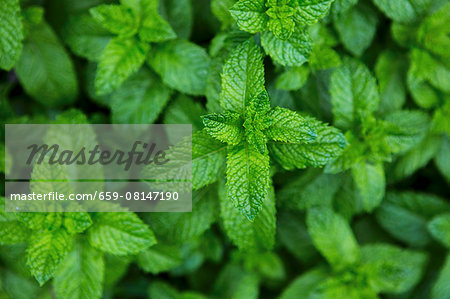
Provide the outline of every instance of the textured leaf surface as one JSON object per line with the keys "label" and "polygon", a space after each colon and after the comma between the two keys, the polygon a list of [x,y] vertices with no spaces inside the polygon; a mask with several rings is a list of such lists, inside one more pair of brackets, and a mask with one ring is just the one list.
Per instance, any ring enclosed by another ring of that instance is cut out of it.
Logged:
{"label": "textured leaf surface", "polygon": [[268,31],[261,34],[261,43],[264,49],[272,58],[276,62],[284,66],[299,66],[307,61],[311,51],[312,46],[311,45],[312,41],[309,35],[306,31],[295,31],[289,39],[285,40],[280,40],[272,33]]}
{"label": "textured leaf surface", "polygon": [[231,145],[236,145],[242,140],[244,136],[243,123],[242,119],[238,113],[229,112],[225,112],[221,114],[210,114],[202,116],[203,123],[205,126],[205,130],[213,137],[222,142],[225,142]]}
{"label": "textured leaf surface", "polygon": [[27,263],[33,276],[34,276],[40,285],[42,285],[54,276],[56,269],[69,251],[72,241],[71,236],[63,229],[59,229],[55,231],[42,231],[39,233],[33,235],[27,250]]}
{"label": "textured leaf surface", "polygon": [[98,95],[108,94],[118,88],[129,76],[138,71],[138,70],[144,62],[150,47],[147,43],[141,42],[133,38],[113,38],[107,45],[101,55],[95,80],[95,88]]}
{"label": "textured leaf surface", "polygon": [[0,68],[7,70],[10,70],[16,63],[20,56],[22,49],[23,31],[23,27],[20,14],[20,9],[19,0],[5,0],[2,4],[2,8],[0,11]]}
{"label": "textured leaf surface", "polygon": [[273,190],[269,190],[259,213],[256,217],[253,222],[242,216],[241,212],[234,207],[233,203],[226,193],[227,193],[224,186],[219,189],[220,211],[223,225],[227,235],[231,240],[239,249],[248,251],[257,250],[269,250],[273,247],[275,239],[275,229],[276,225],[275,210],[275,202]]}
{"label": "textured leaf surface", "polygon": [[22,54],[15,68],[16,72],[23,87],[28,94],[41,103],[47,106],[59,106],[70,103],[76,99],[78,86],[73,64],[68,54],[49,25],[43,22],[41,24],[33,26],[29,29],[27,38],[24,43]]}
{"label": "textured leaf surface", "polygon": [[150,42],[161,42],[172,39],[176,38],[176,34],[171,27],[168,22],[159,15],[156,9],[148,6],[143,12],[143,18],[141,22],[141,26],[139,30],[139,36],[143,41]]}
{"label": "textured leaf surface", "polygon": [[246,143],[228,147],[227,162],[227,190],[228,198],[249,220],[253,220],[260,210],[268,191],[269,185],[269,157],[267,152],[261,153],[252,146]]}
{"label": "textured leaf surface", "polygon": [[203,48],[185,40],[177,40],[161,44],[156,47],[149,57],[149,63],[162,78],[163,82],[170,87],[184,93],[195,95],[204,95],[206,86],[205,82],[207,77],[210,63],[210,59],[206,52]]}
{"label": "textured leaf surface", "polygon": [[157,274],[161,272],[164,272],[176,267],[182,263],[182,258],[181,253],[179,248],[175,246],[169,246],[161,244],[158,244],[145,250],[138,255],[138,263],[145,271],[153,274]]}
{"label": "textured leaf surface", "polygon": [[365,65],[355,60],[347,59],[343,65],[334,71],[331,78],[330,89],[331,99],[333,107],[333,113],[335,124],[339,127],[346,129],[351,128],[354,123],[362,120],[377,110],[380,99],[375,79]]}
{"label": "textured leaf surface", "polygon": [[131,9],[121,5],[101,5],[90,9],[90,13],[95,20],[104,28],[109,31],[116,34],[124,36],[130,36],[134,35],[137,31],[139,25],[138,22],[138,18]]}
{"label": "textured leaf surface", "polygon": [[171,90],[163,84],[159,78],[153,73],[147,69],[143,68],[126,80],[111,96],[110,104],[112,113],[112,119],[113,123],[133,124],[141,124],[153,123],[159,115],[169,100],[171,94]]}
{"label": "textured leaf surface", "polygon": [[5,198],[0,196],[0,244],[4,245],[7,244],[25,243],[29,239],[30,232],[24,224],[20,223],[13,213],[5,213]]}
{"label": "textured leaf surface", "polygon": [[276,88],[278,89],[290,91],[300,89],[306,82],[309,76],[310,72],[309,68],[305,66],[298,67],[293,67],[287,70],[278,77],[276,81]]}
{"label": "textured leaf surface", "polygon": [[359,248],[352,231],[349,225],[343,217],[335,213],[330,208],[324,207],[319,208],[312,208],[308,210],[307,219],[307,224],[308,230],[313,240],[315,246],[334,268],[338,270],[353,265],[359,261]]}
{"label": "textured leaf surface", "polygon": [[253,33],[264,31],[267,25],[268,17],[265,13],[266,8],[265,5],[264,0],[240,0],[235,4],[231,7],[230,12],[232,16],[237,22],[240,29],[248,32]]}
{"label": "textured leaf surface", "polygon": [[361,258],[363,265],[370,274],[369,277],[371,284],[377,292],[402,293],[410,289],[420,281],[427,262],[427,255],[422,252],[402,249],[389,244],[377,244],[375,245],[366,245],[361,248]]}
{"label": "textured leaf surface", "polygon": [[297,11],[293,18],[302,25],[310,25],[317,22],[322,18],[326,16],[334,0],[307,0],[305,1],[298,1]]}
{"label": "textured leaf surface", "polygon": [[92,246],[106,252],[116,255],[120,255],[135,254],[143,250],[156,243],[156,240],[151,230],[140,220],[136,214],[132,213],[114,212],[116,213],[100,213],[96,214],[93,225],[88,232],[89,241]]}
{"label": "textured leaf surface", "polygon": [[374,0],[375,5],[384,13],[390,18],[397,22],[404,23],[410,23],[415,21],[419,18],[420,14],[425,12],[425,10],[429,5],[431,1],[417,0],[399,0],[395,1],[383,0]]}
{"label": "textured leaf surface", "polygon": [[249,40],[244,42],[233,51],[223,67],[222,80],[222,87],[220,103],[223,109],[233,111],[245,115],[245,108],[249,100],[257,95],[264,90],[264,69],[262,61],[262,55],[260,49],[253,41]]}
{"label": "textured leaf surface", "polygon": [[335,128],[331,127],[311,118],[308,118],[309,126],[316,132],[317,136],[313,141],[305,143],[273,142],[269,142],[268,145],[271,156],[285,169],[304,168],[308,166],[313,167],[320,167],[325,165],[334,158],[340,155],[347,144],[344,135]]}
{"label": "textured leaf surface", "polygon": [[450,213],[448,214],[444,214],[436,217],[432,219],[430,223],[428,224],[428,228],[430,232],[435,239],[439,241],[447,247],[450,248]]}
{"label": "textured leaf surface", "polygon": [[104,269],[105,268],[103,254],[95,248],[91,247],[86,240],[80,240],[74,244],[73,248],[61,263],[55,275],[54,284],[55,295],[59,298],[87,299],[96,298],[101,298],[103,289]]}

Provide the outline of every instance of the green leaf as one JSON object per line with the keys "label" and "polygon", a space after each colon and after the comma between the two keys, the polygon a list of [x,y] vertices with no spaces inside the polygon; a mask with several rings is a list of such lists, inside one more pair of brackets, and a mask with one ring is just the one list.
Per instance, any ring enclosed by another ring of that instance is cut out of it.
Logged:
{"label": "green leaf", "polygon": [[308,298],[313,298],[316,291],[321,282],[325,281],[328,277],[328,273],[321,268],[315,268],[317,269],[310,270],[293,280],[293,282],[285,289],[283,291],[279,299],[285,299]]}
{"label": "green leaf", "polygon": [[228,199],[252,222],[261,209],[269,188],[269,157],[268,152],[262,153],[246,142],[235,146],[228,146],[227,163],[227,191]]}
{"label": "green leaf", "polygon": [[15,217],[14,213],[5,212],[5,198],[0,196],[0,244],[3,245],[7,244],[26,243],[30,236],[30,232],[28,228]]}
{"label": "green leaf", "polygon": [[214,284],[213,289],[213,296],[218,297],[240,299],[257,299],[259,292],[259,282],[258,275],[249,271],[238,265],[230,263],[224,266],[218,276]]}
{"label": "green leaf", "polygon": [[193,9],[192,4],[190,0],[163,0],[160,4],[162,8],[163,12],[162,14],[168,21],[173,30],[180,39],[189,39],[192,32],[194,20],[193,19]]}
{"label": "green leaf", "polygon": [[376,212],[375,216],[381,227],[394,237],[410,246],[419,247],[426,246],[431,240],[430,236],[427,229],[427,222],[435,216],[444,212],[450,212],[450,205],[442,199],[436,196],[428,194],[413,192],[388,192],[386,197],[382,204]]}
{"label": "green leaf", "polygon": [[179,248],[175,246],[170,246],[162,244],[158,244],[143,251],[139,254],[137,258],[139,266],[145,271],[153,274],[157,274],[168,271],[178,266],[182,263],[182,258],[181,253]]}
{"label": "green leaf", "polygon": [[230,10],[231,15],[236,21],[240,29],[252,33],[261,32],[265,30],[267,26],[268,17],[265,13],[266,9],[264,0],[240,0],[233,5]]}
{"label": "green leaf", "polygon": [[144,62],[147,54],[149,52],[150,48],[149,44],[139,41],[134,38],[122,38],[118,37],[111,40],[103,51],[101,55],[95,79],[95,87],[97,95],[104,95],[110,93],[119,87],[129,76],[138,71]]}
{"label": "green leaf", "polygon": [[330,90],[334,120],[335,124],[339,127],[345,129],[351,128],[357,123],[362,121],[375,112],[378,108],[380,99],[375,79],[372,75],[367,67],[359,61],[351,59],[346,59],[343,65],[335,70],[331,77]]}
{"label": "green leaf", "polygon": [[291,91],[300,89],[306,82],[309,76],[310,72],[309,68],[303,65],[299,67],[292,67],[288,69],[278,76],[276,80],[276,88],[283,90]]}
{"label": "green leaf", "polygon": [[375,68],[375,74],[379,84],[380,90],[380,106],[378,110],[381,114],[392,112],[401,108],[406,100],[406,84],[405,79],[407,62],[403,56],[399,52],[395,52],[390,50],[386,50],[379,55]]}
{"label": "green leaf", "polygon": [[84,231],[92,225],[92,221],[91,218],[88,213],[84,212],[67,212],[65,213],[64,214],[63,223],[68,232],[72,234],[78,233],[82,233]]}
{"label": "green leaf", "polygon": [[94,218],[94,223],[88,231],[89,243],[96,248],[115,255],[120,255],[135,254],[157,243],[152,231],[143,222],[135,213],[117,212],[114,213],[97,213]]}
{"label": "green leaf", "polygon": [[399,23],[411,23],[418,20],[421,14],[425,12],[429,5],[433,1],[425,0],[399,0],[395,1],[383,0],[374,0],[375,5],[388,17]]}
{"label": "green leaf", "polygon": [[49,25],[44,22],[29,28],[29,33],[24,43],[22,54],[15,68],[15,70],[22,85],[26,92],[36,100],[45,105],[51,107],[59,106],[68,104],[74,101],[77,95],[78,86],[73,64],[68,54]]}
{"label": "green leaf", "polygon": [[220,214],[221,216],[224,229],[227,235],[236,246],[241,250],[247,251],[262,250],[270,250],[274,245],[275,239],[276,217],[274,193],[272,187],[268,191],[266,197],[262,203],[261,209],[258,214],[253,220],[253,222],[242,216],[241,212],[236,209],[233,203],[227,194],[230,191],[225,190],[225,186],[219,185]]}
{"label": "green leaf", "polygon": [[375,35],[378,21],[376,13],[371,7],[364,4],[359,4],[346,12],[338,16],[334,20],[334,26],[336,29],[345,48],[356,56],[361,56],[370,45]]}
{"label": "green leaf", "polygon": [[441,173],[449,183],[450,181],[450,142],[449,138],[444,136],[443,139],[441,147],[434,160],[437,167]]}
{"label": "green leaf", "polygon": [[385,192],[386,184],[383,165],[380,163],[374,165],[367,163],[362,162],[362,163],[355,164],[352,168],[352,172],[353,178],[355,183],[358,188],[363,204],[365,210],[369,212],[373,211],[381,202],[383,200]]}
{"label": "green leaf", "polygon": [[149,124],[155,121],[169,100],[172,92],[169,88],[162,84],[161,80],[152,72],[145,68],[141,68],[138,72],[132,75],[111,95],[110,102],[113,123],[134,124]]}
{"label": "green leaf", "polygon": [[231,145],[236,145],[240,143],[244,136],[243,123],[242,119],[238,113],[229,112],[225,112],[221,114],[210,114],[202,116],[203,123],[206,131],[213,137],[221,142],[225,142]]}
{"label": "green leaf", "polygon": [[288,39],[294,31],[295,27],[295,23],[292,17],[296,11],[293,8],[287,5],[276,5],[269,8],[265,13],[269,16],[268,29],[278,38],[284,40]]}
{"label": "green leaf", "polygon": [[446,25],[446,21],[450,19],[450,4],[447,3],[439,10],[426,18],[421,25],[418,32],[418,39],[420,43],[424,45],[427,50],[441,58],[441,61],[448,67],[450,67],[450,55],[448,49],[450,45],[450,29]]}
{"label": "green leaf", "polygon": [[65,42],[70,48],[73,53],[89,60],[94,61],[99,61],[103,50],[111,39],[112,35],[104,29],[88,14],[82,14],[78,15],[70,16],[68,20],[63,27],[63,38]]}
{"label": "green leaf", "polygon": [[200,131],[193,134],[192,143],[192,169],[193,179],[192,183],[195,190],[214,182],[218,179],[218,176],[225,163],[226,145],[212,138],[209,134],[204,131]]}
{"label": "green leaf", "polygon": [[6,70],[10,70],[17,62],[21,54],[22,49],[23,31],[23,27],[21,18],[19,0],[5,0],[2,4],[2,8],[0,11],[0,68]]}
{"label": "green leaf", "polygon": [[157,45],[149,57],[148,62],[161,77],[164,83],[170,87],[175,89],[183,93],[194,95],[204,95],[206,86],[206,80],[210,63],[210,59],[205,50],[201,47],[188,41],[182,40],[176,40]]}
{"label": "green leaf", "polygon": [[316,167],[321,167],[325,165],[330,161],[341,154],[344,148],[347,144],[344,136],[340,131],[333,127],[328,126],[312,118],[307,118],[310,128],[317,133],[317,137],[313,141],[305,143],[275,142],[269,142],[268,145],[269,151],[272,157],[285,169],[290,170],[295,168]]}
{"label": "green leaf", "polygon": [[433,237],[437,240],[439,241],[447,247],[450,248],[450,213],[446,214],[443,214],[435,217],[430,221],[428,225],[428,229]]}
{"label": "green leaf", "polygon": [[264,131],[265,135],[275,141],[297,144],[298,143],[306,143],[313,142],[317,138],[317,134],[309,123],[308,119],[304,118],[297,113],[286,108],[274,107],[269,113],[270,122],[272,125]]}
{"label": "green leaf", "polygon": [[313,70],[319,70],[333,68],[338,66],[342,63],[339,55],[336,51],[331,48],[320,45],[314,44],[312,48],[308,62],[310,66]]}
{"label": "green leaf", "polygon": [[100,5],[90,9],[89,11],[93,18],[105,29],[115,34],[122,36],[132,36],[137,33],[139,25],[139,19],[135,14],[132,9],[126,7],[121,5],[106,5]]}
{"label": "green leaf", "polygon": [[212,12],[222,24],[221,29],[225,29],[231,26],[234,22],[234,20],[232,16],[231,17],[230,9],[233,5],[235,2],[235,0],[212,0],[211,3],[211,10]]}
{"label": "green leaf", "polygon": [[444,264],[438,278],[433,286],[433,287],[431,291],[431,299],[449,299],[450,297],[450,286],[448,282],[450,278],[450,254],[447,255],[447,256]]}
{"label": "green leaf", "polygon": [[32,235],[27,251],[27,263],[30,268],[31,273],[36,279],[41,286],[54,276],[56,269],[69,251],[72,243],[71,235],[67,233],[64,229],[59,229],[55,231],[42,231]]}
{"label": "green leaf", "polygon": [[176,34],[175,33],[167,21],[162,18],[158,13],[157,9],[153,7],[148,6],[143,10],[142,16],[141,25],[139,29],[139,36],[142,41],[149,42],[161,42],[176,38]]}
{"label": "green leaf", "polygon": [[230,55],[223,68],[222,79],[222,88],[220,102],[223,109],[239,113],[245,115],[245,109],[249,100],[256,96],[264,90],[264,69],[262,61],[262,54],[258,46],[252,40],[248,40],[237,47]]}
{"label": "green leaf", "polygon": [[278,39],[274,34],[268,31],[264,32],[261,36],[261,43],[264,49],[271,57],[274,61],[284,66],[300,66],[307,61],[311,51],[311,39],[307,31],[302,31],[296,30],[289,39],[285,40]]}
{"label": "green leaf", "polygon": [[419,282],[423,275],[428,258],[425,253],[416,251],[402,249],[389,244],[374,244],[361,247],[361,259],[364,268],[368,273],[368,278],[372,287],[376,292],[403,293],[409,290]]}
{"label": "green leaf", "polygon": [[167,108],[164,117],[164,124],[192,124],[192,128],[193,132],[194,132],[203,128],[203,124],[201,119],[201,115],[207,114],[205,108],[198,102],[187,96],[183,95],[179,95]]}
{"label": "green leaf", "polygon": [[336,270],[341,270],[354,265],[359,262],[360,255],[359,248],[350,226],[343,217],[335,213],[328,207],[315,207],[309,209],[307,215],[307,224],[308,230],[313,240],[314,245]]}
{"label": "green leaf", "polygon": [[298,6],[296,6],[296,13],[294,14],[294,18],[296,22],[303,26],[308,25],[314,24],[327,15],[334,0],[307,0],[305,1],[298,1]]}
{"label": "green leaf", "polygon": [[102,294],[105,267],[103,255],[101,252],[90,246],[86,240],[79,240],[70,252],[61,263],[55,275],[54,282],[54,290],[57,298],[69,298],[80,299],[101,298]]}
{"label": "green leaf", "polygon": [[438,136],[429,135],[424,138],[420,143],[402,156],[397,160],[393,166],[393,172],[389,173],[392,175],[392,179],[397,180],[404,178],[411,175],[419,169],[423,167],[435,156],[439,149],[441,145],[442,139]]}
{"label": "green leaf", "polygon": [[385,119],[389,124],[387,131],[388,135],[386,139],[393,153],[398,153],[406,152],[418,144],[425,136],[429,127],[430,119],[428,115],[422,111],[406,110],[402,110],[389,114]]}

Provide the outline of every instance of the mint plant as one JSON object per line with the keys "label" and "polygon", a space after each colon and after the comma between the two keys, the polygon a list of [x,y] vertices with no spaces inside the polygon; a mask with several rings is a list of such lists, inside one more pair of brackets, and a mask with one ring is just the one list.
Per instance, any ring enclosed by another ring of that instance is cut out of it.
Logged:
{"label": "mint plant", "polygon": [[[168,148],[166,157],[178,163],[175,168],[146,167],[141,174],[163,179],[168,176],[181,178],[192,169],[192,212],[131,213],[123,209],[108,213],[80,212],[5,212],[5,184],[0,186],[0,298],[284,298],[344,299],[351,298],[413,298],[450,299],[450,212],[449,191],[450,171],[449,2],[444,0],[188,0],[59,0],[2,0],[0,7],[0,118],[3,124],[191,124],[193,135]],[[87,168],[90,175],[99,179],[88,188],[70,180],[71,173],[61,170],[56,173],[62,182],[45,182],[50,170],[43,165],[33,167],[30,191],[86,193],[111,189],[101,168]],[[0,175],[3,179],[14,172],[17,152],[5,143],[5,131],[0,129]],[[55,129],[46,136],[48,142],[58,142],[66,147],[96,143],[82,130],[64,139]]]}

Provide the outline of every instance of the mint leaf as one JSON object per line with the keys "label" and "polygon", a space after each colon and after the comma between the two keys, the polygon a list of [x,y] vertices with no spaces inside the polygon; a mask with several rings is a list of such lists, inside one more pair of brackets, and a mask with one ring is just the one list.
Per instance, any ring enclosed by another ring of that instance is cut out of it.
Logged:
{"label": "mint leaf", "polygon": [[441,147],[439,151],[436,155],[434,160],[437,167],[441,173],[446,179],[446,180],[450,182],[450,141],[448,137],[444,136],[443,139]]}
{"label": "mint leaf", "polygon": [[374,245],[366,245],[361,248],[361,260],[365,269],[368,273],[368,278],[372,287],[378,292],[403,293],[409,290],[419,282],[423,274],[428,258],[426,253],[402,249],[389,244],[376,244]]}
{"label": "mint leaf", "polygon": [[104,272],[105,268],[103,255],[101,252],[90,246],[86,240],[80,240],[75,243],[72,249],[61,263],[55,275],[54,282],[54,289],[55,293],[58,298],[73,298],[77,299],[100,298],[102,294],[103,288]]}
{"label": "mint leaf", "polygon": [[165,0],[161,2],[162,11],[163,9],[162,15],[165,16],[173,30],[180,39],[189,39],[192,32],[194,20],[193,12],[193,8],[190,0]]}
{"label": "mint leaf", "polygon": [[231,15],[236,21],[240,29],[252,33],[261,32],[265,30],[268,22],[268,17],[265,13],[266,9],[264,0],[240,0],[231,7],[230,11]]}
{"label": "mint leaf", "polygon": [[429,222],[428,227],[429,230],[432,236],[437,240],[441,242],[445,246],[450,248],[450,213],[446,214],[443,214],[435,217]]}
{"label": "mint leaf", "polygon": [[138,72],[130,76],[111,96],[109,104],[111,108],[113,123],[135,124],[148,123],[153,123],[157,118],[169,100],[172,91],[161,82],[157,75],[145,68],[141,68]]}
{"label": "mint leaf", "polygon": [[269,142],[268,145],[271,156],[284,168],[290,170],[295,168],[316,167],[321,167],[325,165],[334,158],[340,155],[347,143],[343,134],[336,129],[311,118],[307,118],[310,128],[318,135],[313,141],[302,143],[286,142]]}
{"label": "mint leaf", "polygon": [[38,25],[34,25],[27,29],[30,31],[25,40],[21,56],[15,68],[18,77],[26,92],[32,97],[44,105],[54,107],[68,104],[74,101],[77,95],[78,86],[73,64],[70,57],[49,25],[43,22]]}
{"label": "mint leaf", "polygon": [[194,132],[203,128],[203,124],[201,118],[202,115],[206,114],[205,108],[198,102],[187,96],[183,95],[179,95],[167,108],[164,117],[164,124],[192,124],[192,128],[193,132]]}
{"label": "mint leaf", "polygon": [[345,129],[349,129],[357,123],[366,118],[377,110],[380,99],[375,79],[372,75],[367,67],[362,63],[352,59],[346,59],[343,65],[336,69],[331,76],[330,89],[334,121],[337,126]]}
{"label": "mint leaf", "polygon": [[225,190],[225,186],[219,185],[220,214],[225,231],[227,235],[236,246],[241,250],[250,251],[265,250],[269,250],[273,247],[275,240],[275,228],[276,224],[275,209],[275,202],[273,189],[269,189],[266,194],[267,194],[262,203],[261,209],[252,222],[242,216],[241,212],[237,210],[228,195],[230,192]]}
{"label": "mint leaf", "polygon": [[103,51],[101,55],[95,79],[95,87],[97,95],[105,95],[117,89],[129,76],[138,71],[138,70],[144,62],[150,47],[147,43],[141,42],[132,37],[130,38],[126,38],[116,37],[111,40]]}
{"label": "mint leaf", "polygon": [[268,31],[263,33],[261,36],[261,43],[264,49],[272,58],[276,62],[284,66],[300,66],[307,61],[311,51],[311,39],[307,31],[302,31],[296,30],[289,39],[285,40],[278,39],[274,34]]}
{"label": "mint leaf", "polygon": [[215,182],[225,163],[226,156],[226,145],[216,140],[204,131],[198,131],[192,135],[192,180],[193,189],[199,189],[207,185]]}
{"label": "mint leaf", "polygon": [[32,235],[27,251],[27,264],[30,268],[31,273],[36,279],[41,286],[54,276],[56,269],[69,251],[72,243],[72,237],[63,229],[58,229],[54,231],[41,231]]}
{"label": "mint leaf", "polygon": [[27,242],[30,236],[30,232],[28,228],[24,224],[20,223],[13,213],[9,213],[5,212],[5,198],[0,196],[0,245],[10,244],[23,243]]}
{"label": "mint leaf", "polygon": [[257,95],[264,90],[264,69],[262,61],[262,55],[259,48],[252,40],[248,40],[237,47],[230,55],[223,68],[222,79],[222,88],[220,102],[221,106],[224,110],[228,110],[245,115],[245,108],[249,100]]}
{"label": "mint leaf", "polygon": [[227,190],[228,198],[251,222],[259,212],[264,201],[267,195],[267,191],[269,187],[269,157],[268,152],[262,153],[257,150],[252,146],[247,143],[243,143],[235,146],[228,146],[227,151]]}
{"label": "mint leaf", "polygon": [[390,18],[397,22],[402,23],[411,23],[418,20],[421,14],[425,13],[431,1],[427,0],[426,1],[420,0],[399,0],[395,1],[383,0],[374,0],[375,5],[384,13]]}
{"label": "mint leaf", "polygon": [[375,35],[378,19],[375,11],[371,7],[364,4],[363,2],[334,18],[334,25],[345,48],[356,56],[361,56],[370,45]]}
{"label": "mint leaf", "polygon": [[161,42],[176,38],[176,34],[175,33],[167,21],[162,18],[158,13],[157,9],[149,6],[145,8],[142,14],[141,26],[139,29],[139,36],[142,41],[149,42]]}
{"label": "mint leaf", "polygon": [[64,212],[63,224],[69,233],[73,234],[77,233],[81,233],[91,226],[92,222],[91,218],[87,212],[66,212],[65,214]]}
{"label": "mint leaf", "polygon": [[120,5],[106,5],[100,5],[90,9],[89,11],[92,16],[102,27],[111,32],[123,36],[133,36],[137,32],[139,24],[138,17],[134,14],[133,10],[124,6]]}
{"label": "mint leaf", "polygon": [[88,236],[90,244],[94,247],[103,251],[116,255],[120,255],[135,254],[155,244],[156,240],[151,230],[134,213],[118,212],[113,213],[97,213],[94,218],[94,223],[88,231]]}
{"label": "mint leaf", "polygon": [[283,292],[280,297],[280,299],[295,299],[300,297],[307,298],[311,298],[314,294],[319,284],[324,281],[328,278],[328,273],[321,268],[317,268],[308,271],[295,279]]}
{"label": "mint leaf", "polygon": [[427,229],[427,224],[433,217],[445,212],[450,212],[450,205],[442,199],[434,195],[414,192],[388,192],[385,199],[375,214],[377,220],[381,227],[395,238],[411,246],[418,247],[426,246],[431,240],[430,235]]}
{"label": "mint leaf", "polygon": [[162,244],[158,244],[143,251],[139,254],[137,258],[139,266],[145,271],[153,274],[157,274],[163,272],[168,271],[178,266],[182,263],[182,258],[181,253],[179,248],[175,246],[170,246]]}
{"label": "mint leaf", "polygon": [[363,206],[366,211],[370,212],[376,208],[380,204],[384,197],[386,185],[386,182],[383,165],[380,163],[373,165],[366,162],[362,162],[357,164],[353,165],[352,170],[352,175],[355,183],[359,191],[362,200]]}
{"label": "mint leaf", "polygon": [[292,67],[288,69],[278,76],[276,83],[276,88],[283,90],[291,91],[300,89],[306,82],[309,76],[310,72],[309,68],[303,65],[299,67]]}
{"label": "mint leaf", "polygon": [[449,287],[448,280],[450,276],[450,254],[448,254],[446,258],[445,262],[441,270],[438,278],[433,286],[432,290],[431,291],[431,298],[436,299],[446,299],[450,298],[449,295]]}
{"label": "mint leaf", "polygon": [[2,8],[0,12],[0,68],[6,70],[10,70],[17,62],[21,54],[22,49],[23,31],[23,26],[21,20],[19,0],[5,0],[2,4]]}
{"label": "mint leaf", "polygon": [[235,263],[229,263],[223,267],[216,280],[213,287],[213,295],[219,297],[231,298],[240,299],[257,299],[259,294],[259,279],[257,274],[246,270],[246,269]]}
{"label": "mint leaf", "polygon": [[233,0],[212,0],[211,3],[211,10],[213,14],[218,18],[221,23],[221,29],[225,29],[231,26],[234,22],[234,20],[230,12],[230,8],[234,5],[235,1]]}
{"label": "mint leaf", "polygon": [[268,116],[272,125],[265,130],[264,133],[267,137],[275,141],[279,141],[283,142],[296,144],[297,143],[304,143],[313,142],[317,138],[317,134],[308,121],[308,120],[291,110],[285,108],[275,107],[269,112]]}
{"label": "mint leaf", "polygon": [[[148,62],[152,67],[161,77],[164,83],[170,87],[175,89],[183,93],[194,95],[204,95],[206,86],[205,82],[207,77],[210,63],[210,59],[205,50],[200,46],[184,40],[176,40],[157,45],[149,56]],[[183,81],[178,79],[183,77]]]}
{"label": "mint leaf", "polygon": [[242,119],[238,113],[229,112],[225,112],[221,114],[211,114],[202,116],[203,123],[206,131],[213,137],[221,142],[225,142],[231,145],[236,145],[240,143],[244,136],[244,131],[242,127],[243,123]]}
{"label": "mint leaf", "polygon": [[304,1],[298,1],[298,4],[296,14],[294,14],[294,18],[299,24],[304,25],[309,25],[313,24],[317,22],[328,14],[330,7],[334,0],[308,0]]}
{"label": "mint leaf", "polygon": [[314,207],[309,209],[307,215],[307,227],[315,246],[328,261],[336,270],[341,270],[354,265],[359,261],[360,255],[359,248],[352,231],[349,225],[344,218],[337,214],[327,207]]}
{"label": "mint leaf", "polygon": [[386,50],[379,55],[377,61],[375,68],[375,73],[380,89],[380,106],[378,111],[382,114],[400,109],[406,101],[406,83],[404,79],[406,71],[407,63],[406,59],[399,52],[395,52],[390,50]]}
{"label": "mint leaf", "polygon": [[88,14],[82,14],[80,15],[71,16],[64,25],[63,30],[63,37],[65,42],[75,54],[92,61],[99,61],[102,52],[110,40],[112,36],[109,32],[104,29],[95,21],[93,17]]}

